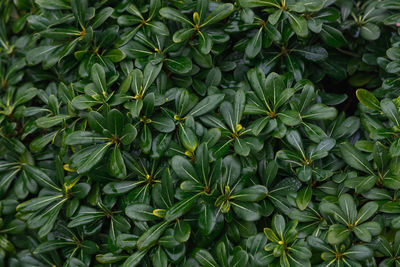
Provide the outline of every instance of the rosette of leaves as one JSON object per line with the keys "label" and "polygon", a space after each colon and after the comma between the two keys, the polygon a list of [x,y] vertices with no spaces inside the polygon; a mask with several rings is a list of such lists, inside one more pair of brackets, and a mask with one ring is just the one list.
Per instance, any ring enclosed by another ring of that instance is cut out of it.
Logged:
{"label": "rosette of leaves", "polygon": [[1,97],[0,106],[0,122],[2,126],[0,131],[2,136],[5,137],[10,138],[14,136],[23,131],[21,127],[23,125],[18,125],[16,122],[16,118],[21,117],[23,111],[29,103],[37,94],[38,90],[31,83],[27,83],[20,86],[12,86],[8,87],[5,95]]}
{"label": "rosette of leaves", "polygon": [[285,137],[287,143],[291,148],[288,150],[281,150],[277,152],[277,157],[282,160],[294,165],[295,171],[300,181],[305,182],[310,181],[312,177],[317,181],[321,181],[326,179],[330,177],[333,173],[329,170],[324,170],[319,168],[319,165],[313,163],[318,160],[322,159],[328,156],[330,150],[334,147],[336,143],[334,139],[327,138],[323,140],[316,144],[309,143],[307,146],[307,151],[304,147],[303,141],[298,130],[293,129],[288,131]]}
{"label": "rosette of leaves", "polygon": [[358,244],[354,245],[353,244],[347,245],[343,244],[339,245],[330,245],[323,240],[319,237],[315,236],[310,236],[307,238],[307,242],[313,251],[318,251],[323,262],[319,266],[354,266],[361,267],[369,259],[374,255],[373,251],[368,246]]}
{"label": "rosette of leaves", "polygon": [[1,176],[0,191],[0,195],[2,198],[9,193],[9,189],[13,184],[13,191],[18,199],[23,199],[27,197],[29,193],[36,193],[38,189],[38,185],[35,179],[36,176],[32,176],[30,171],[35,162],[32,156],[23,145],[21,146],[16,146],[12,143],[7,145],[15,147],[9,150],[7,154],[4,155],[4,160],[0,161],[0,170]]}
{"label": "rosette of leaves", "polygon": [[[130,87],[135,95],[133,96],[129,96],[132,100],[124,105],[125,108],[129,109],[130,113],[133,118],[139,117],[143,107],[145,95],[152,84],[153,84],[160,72],[163,64],[158,64],[154,65],[149,61],[144,68],[143,72],[138,69],[132,70],[129,75],[127,80],[130,81]],[[150,99],[157,97],[157,102],[161,102],[160,105],[165,101],[160,101],[161,97],[157,92],[152,92],[156,94],[155,96],[151,96]]]}
{"label": "rosette of leaves", "polygon": [[[163,176],[166,166],[165,162],[160,161],[156,159],[151,159],[149,160],[145,158],[137,159],[134,155],[124,152],[123,157],[125,161],[127,169],[131,172],[124,181],[119,180],[110,182],[106,178],[107,184],[103,187],[103,191],[106,195],[119,196],[126,194],[124,198],[126,204],[133,203],[137,201],[149,203],[152,196],[158,200],[155,195],[157,191],[152,193],[152,188],[158,184]],[[100,173],[93,173],[100,179],[105,180]]]}
{"label": "rosette of leaves", "polygon": [[287,126],[292,127],[301,124],[303,120],[326,120],[335,118],[337,114],[336,109],[320,103],[312,104],[316,96],[312,84],[305,84],[300,95],[295,98],[299,100],[290,106],[283,106],[283,104],[288,102],[295,94],[301,88],[301,84],[297,84],[292,89],[290,78],[273,73],[270,73],[266,78],[261,69],[257,68],[250,70],[247,74],[248,79],[253,90],[253,92],[248,93],[248,101],[245,108],[244,113],[254,115],[262,115],[262,117],[254,121],[250,127],[255,135],[262,133],[263,129],[267,126],[267,132],[273,131],[272,135],[279,138],[283,138],[287,130]]}
{"label": "rosette of leaves", "polygon": [[286,177],[288,175],[280,176],[279,171],[279,166],[276,159],[269,160],[264,158],[261,162],[259,162],[257,175],[255,178],[253,173],[250,173],[250,180],[252,183],[264,185],[268,189],[268,193],[265,199],[260,202],[261,207],[260,212],[262,216],[267,217],[271,215],[275,211],[287,215],[289,215],[292,209],[293,202],[296,198],[296,192],[300,189],[302,185],[300,181],[293,177]]}
{"label": "rosette of leaves", "polygon": [[261,150],[263,146],[260,139],[252,136],[247,136],[251,133],[250,129],[247,129],[241,125],[242,118],[246,100],[245,92],[242,90],[238,90],[235,94],[233,104],[227,101],[222,102],[220,107],[219,112],[222,115],[223,121],[216,117],[211,115],[205,116],[201,118],[204,123],[212,127],[216,127],[221,129],[221,139],[223,140],[220,145],[219,145],[213,149],[213,155],[215,158],[219,158],[223,156],[228,152],[229,148],[233,146],[234,151],[241,156],[248,156],[250,152],[255,153]]}
{"label": "rosette of leaves", "polygon": [[1,239],[0,246],[0,263],[5,264],[10,258],[14,257],[19,248],[16,247],[11,238],[11,236],[17,236],[23,233],[26,227],[26,223],[16,218],[15,217],[15,208],[13,209],[5,205],[3,200],[0,204],[1,211],[0,224],[0,241]]}
{"label": "rosette of leaves", "polygon": [[210,252],[202,248],[198,248],[194,249],[193,253],[193,257],[197,263],[203,266],[230,266],[230,264],[244,266],[250,261],[250,257],[248,252],[239,246],[234,247],[231,253],[229,253],[227,245],[223,242],[221,242],[215,247],[215,251],[216,257],[214,257]]}
{"label": "rosette of leaves", "polygon": [[[224,99],[225,95],[220,93],[208,95],[200,101],[197,96],[187,90],[183,90],[183,88],[173,88],[166,94],[171,95],[171,98],[175,100],[175,109],[166,108],[162,108],[163,112],[171,117],[173,117],[177,124],[178,134],[179,140],[171,140],[170,146],[171,150],[165,152],[169,156],[173,156],[177,154],[185,155],[192,158],[199,144],[200,137],[212,148],[219,140],[221,136],[221,131],[217,128],[220,126],[213,126],[216,128],[208,129],[199,122],[194,120],[207,114],[212,112]],[[210,115],[214,118],[216,116]]]}
{"label": "rosette of leaves", "polygon": [[305,183],[305,186],[297,192],[296,203],[298,208],[302,210],[306,209],[312,198],[313,192],[313,188],[316,184],[326,180],[331,177],[334,173],[331,168],[330,164],[326,164],[322,162],[330,155],[330,151],[335,147],[335,140],[330,138],[326,138],[315,144],[311,143],[306,144],[307,149],[304,148],[305,146],[298,130],[289,130],[286,135],[285,141],[288,143],[288,149],[279,150],[276,155],[276,157],[284,162],[283,167],[288,167],[287,171],[291,170],[301,182]]}
{"label": "rosette of leaves", "polygon": [[121,48],[126,53],[129,58],[135,59],[136,64],[143,64],[148,61],[152,62],[155,65],[163,63],[162,64],[167,73],[167,75],[179,82],[184,83],[182,80],[182,76],[189,77],[192,70],[192,60],[187,56],[181,56],[181,44],[174,43],[169,37],[159,36],[146,36],[143,32],[138,32],[135,36],[133,41],[131,41]]}
{"label": "rosette of leaves", "polygon": [[[69,228],[61,222],[55,225],[55,229],[52,233],[53,239],[44,241],[34,249],[33,254],[38,254],[46,258],[50,262],[60,265],[67,266],[72,265],[76,265],[81,266],[90,264],[93,260],[94,257],[92,257],[99,249],[98,245],[94,241],[88,240],[82,240],[86,237],[82,233],[74,231],[75,230]],[[50,253],[54,253],[59,250],[67,259],[64,263],[51,257],[50,258]]]}
{"label": "rosette of leaves", "polygon": [[264,199],[267,195],[268,191],[266,187],[261,185],[256,185],[245,188],[246,179],[239,179],[241,172],[241,166],[239,162],[235,157],[228,156],[223,159],[222,177],[218,183],[218,196],[214,205],[218,207],[218,211],[226,215],[228,222],[232,216],[229,212],[232,208],[236,216],[241,219],[247,221],[255,221],[261,218],[261,206],[255,202],[257,202]]}
{"label": "rosette of leaves", "polygon": [[[398,205],[400,203],[399,198],[399,191],[397,190],[392,190],[381,188],[380,188],[375,187],[370,190],[362,194],[364,198],[375,201],[379,204],[379,211],[385,213],[389,214],[393,214],[393,216],[396,216],[396,214],[400,213],[400,209]],[[391,219],[390,223],[392,226],[398,223],[398,219],[397,219],[391,217]],[[396,228],[398,228],[397,225]]]}
{"label": "rosette of leaves", "polygon": [[0,80],[1,78],[0,88],[5,89],[11,86],[11,87],[16,85],[17,84],[22,80],[24,76],[24,72],[22,70],[26,65],[26,64],[25,60],[21,59],[17,60],[16,58],[9,58],[6,60],[0,60]]}
{"label": "rosette of leaves", "polygon": [[22,51],[26,42],[18,42],[18,38],[12,38],[15,36],[21,35],[26,33],[26,31],[22,31],[27,28],[26,26],[27,18],[33,13],[34,3],[28,0],[24,0],[20,1],[7,1],[0,3],[1,20],[0,23],[0,51],[3,52],[2,57],[4,55],[11,56],[13,53]]}
{"label": "rosette of leaves", "polygon": [[375,24],[382,22],[388,17],[387,10],[384,6],[378,2],[372,1],[366,1],[363,3],[358,3],[354,1],[350,1],[347,3],[343,2],[339,4],[342,10],[342,12],[346,12],[345,20],[349,14],[352,20],[344,22],[345,28],[350,28],[353,35],[356,37],[360,36],[364,39],[368,41],[372,41],[378,39],[381,33],[380,27]]}
{"label": "rosette of leaves", "polygon": [[[356,189],[356,192],[365,192],[373,188],[375,184],[382,185],[390,189],[397,189],[399,185],[400,174],[398,170],[399,144],[397,136],[399,131],[400,113],[391,99],[383,99],[380,103],[373,94],[363,89],[359,89],[356,94],[360,100],[371,112],[362,114],[361,121],[369,136],[374,141],[364,140],[360,140],[356,142],[355,147],[347,142],[339,145],[342,156],[345,162],[350,166],[368,175],[365,177],[356,177],[350,178],[345,181],[345,186]],[[368,152],[369,156],[359,151]],[[381,117],[386,118],[384,123]],[[373,163],[369,163],[372,157]]]}
{"label": "rosette of leaves", "polygon": [[379,222],[369,220],[377,211],[379,207],[376,202],[370,201],[366,203],[357,211],[357,206],[352,196],[348,194],[341,194],[338,198],[336,203],[325,201],[321,202],[319,208],[322,213],[333,217],[335,221],[335,224],[330,225],[327,236],[327,243],[334,245],[339,245],[345,242],[350,236],[355,235],[355,237],[364,242],[371,242],[373,236],[379,235],[383,228]]}
{"label": "rosette of leaves", "polygon": [[137,129],[130,123],[127,122],[125,117],[119,110],[113,109],[107,113],[106,117],[95,111],[90,112],[88,116],[88,123],[92,131],[77,130],[69,134],[65,139],[65,144],[72,146],[81,145],[89,145],[78,151],[71,156],[68,167],[71,171],[75,171],[79,174],[83,174],[88,172],[94,168],[108,153],[109,148],[113,146],[113,150],[108,154],[107,168],[108,172],[113,176],[121,179],[126,177],[127,173],[125,164],[121,150],[122,146],[131,144],[137,136]]}
{"label": "rosette of leaves", "polygon": [[26,222],[29,229],[36,229],[39,237],[44,237],[51,232],[62,209],[66,217],[71,217],[79,207],[81,199],[85,198],[89,193],[91,188],[90,184],[80,181],[81,177],[79,176],[64,176],[64,172],[60,160],[56,160],[56,165],[57,171],[52,173],[54,176],[49,176],[39,168],[31,166],[23,166],[29,171],[30,175],[42,188],[42,194],[21,203],[17,207],[17,217]]}
{"label": "rosette of leaves", "polygon": [[400,263],[399,260],[400,237],[400,233],[398,230],[393,237],[393,235],[389,236],[379,236],[377,240],[374,243],[374,247],[377,251],[379,258],[383,258],[379,265],[383,267],[397,265]]}
{"label": "rosette of leaves", "polygon": [[[148,7],[146,2],[140,5],[136,5],[132,3],[123,3],[115,10],[120,13],[125,12],[129,13],[129,15],[123,14],[119,15],[117,21],[118,24],[123,27],[128,27],[124,31],[118,38],[116,42],[116,46],[121,47],[129,42],[141,30],[148,35],[154,35],[158,37],[167,36],[170,34],[167,26],[162,22],[158,20],[159,14],[159,10],[162,4],[160,0],[150,0]],[[125,48],[121,48],[123,52],[124,49]],[[145,15],[142,13],[148,13]]]}
{"label": "rosette of leaves", "polygon": [[[131,226],[127,218],[121,215],[121,210],[115,205],[115,201],[108,201],[102,204],[101,200],[97,200],[96,208],[88,206],[81,205],[74,215],[70,219],[69,223],[67,225],[68,228],[74,228],[78,231],[82,231],[82,237],[87,236],[89,237],[101,234],[103,229],[108,229],[107,234],[104,239],[106,239],[106,245],[111,252],[118,250],[117,241],[118,235],[128,232]],[[97,252],[96,248],[90,240],[88,241],[91,251],[91,255]]]}
{"label": "rosette of leaves", "polygon": [[[74,92],[72,93],[73,97],[70,101],[73,108],[80,110],[92,109],[92,107],[97,107],[97,110],[105,109],[111,106],[115,106],[120,104],[128,100],[125,94],[119,91],[110,91],[109,89],[111,84],[115,82],[116,76],[112,76],[108,84],[105,70],[102,65],[95,63],[91,68],[91,77],[92,83],[88,83],[84,86],[82,94],[75,96]],[[148,84],[149,87],[152,84]],[[155,80],[153,78],[152,82]]]}
{"label": "rosette of leaves", "polygon": [[[310,201],[308,206],[302,210],[298,208],[292,208],[288,215],[289,219],[298,220],[299,223],[298,228],[299,233],[304,235],[314,235],[319,233],[324,232],[329,228],[328,222],[323,216],[314,201]],[[299,202],[296,197],[296,205],[298,201]],[[299,195],[303,192],[299,193]]]}
{"label": "rosette of leaves", "polygon": [[26,54],[28,65],[35,65],[42,62],[43,69],[47,69],[52,67],[66,57],[71,58],[73,54],[76,59],[80,61],[78,72],[80,76],[85,77],[89,75],[91,66],[95,63],[101,63],[115,72],[115,67],[112,63],[121,61],[126,56],[123,52],[117,48],[113,48],[112,44],[118,35],[119,26],[115,25],[100,27],[113,14],[114,10],[111,6],[102,8],[98,3],[93,6],[89,6],[89,0],[65,2],[40,1],[38,4],[41,10],[39,14],[32,15],[28,17],[29,24],[35,31],[39,31],[41,37],[53,40],[53,42],[37,46]]}
{"label": "rosette of leaves", "polygon": [[304,38],[308,36],[308,31],[307,20],[300,14],[307,12],[317,11],[323,7],[325,1],[313,1],[311,4],[306,1],[292,1],[282,0],[262,1],[246,0],[242,0],[238,2],[242,7],[246,8],[251,7],[265,7],[265,11],[269,12],[270,14],[268,17],[268,22],[274,25],[280,21],[288,20],[292,30],[300,37]]}
{"label": "rosette of leaves", "polygon": [[400,85],[398,78],[399,69],[398,65],[400,60],[400,54],[399,47],[396,46],[399,40],[399,34],[395,34],[391,39],[391,46],[386,50],[384,54],[377,58],[377,63],[384,71],[386,78],[382,83],[382,87],[377,89],[376,92],[379,97],[398,98]]}
{"label": "rosette of leaves", "polygon": [[[169,221],[175,220],[196,207],[204,212],[200,214],[197,226],[201,234],[208,235],[215,229],[218,212],[213,205],[215,200],[215,193],[220,175],[222,166],[222,160],[220,159],[210,164],[208,145],[207,143],[201,143],[197,149],[191,160],[194,164],[184,157],[179,155],[174,156],[171,162],[171,166],[176,174],[183,180],[180,184],[180,187],[184,194],[182,194],[182,199],[170,207],[168,209],[165,215],[165,219]],[[202,197],[201,201],[197,203],[198,197]]]}
{"label": "rosette of leaves", "polygon": [[[221,35],[223,35],[223,31],[219,31],[212,26],[229,16],[234,11],[234,5],[230,3],[225,3],[218,5],[207,15],[209,8],[208,0],[197,1],[196,11],[193,13],[192,18],[189,18],[180,11],[171,7],[163,7],[159,12],[161,16],[169,20],[175,21],[185,26],[177,31],[173,34],[173,41],[177,43],[184,42],[188,40],[192,41],[195,37],[199,37],[197,39],[199,51],[204,54],[209,54],[213,46],[213,39],[217,39]],[[226,38],[226,42],[230,37]]]}
{"label": "rosette of leaves", "polygon": [[312,255],[307,246],[307,243],[302,239],[297,238],[298,231],[296,229],[298,223],[297,220],[292,220],[286,223],[284,217],[279,214],[275,214],[271,223],[271,228],[264,228],[264,232],[270,242],[265,245],[265,249],[268,253],[267,258],[269,259],[264,262],[270,265],[275,264],[281,266],[311,266],[310,259]]}
{"label": "rosette of leaves", "polygon": [[362,140],[357,142],[356,146],[367,152],[371,153],[373,158],[373,165],[368,161],[366,156],[349,143],[344,143],[339,145],[343,158],[348,165],[368,175],[365,177],[360,176],[354,177],[348,177],[345,182],[345,187],[354,188],[357,193],[365,192],[373,188],[376,184],[390,189],[397,190],[400,185],[400,178],[399,173],[395,170],[393,173],[393,164],[397,164],[397,159],[395,159],[395,163],[391,164],[391,159],[388,148],[379,142],[374,143]]}

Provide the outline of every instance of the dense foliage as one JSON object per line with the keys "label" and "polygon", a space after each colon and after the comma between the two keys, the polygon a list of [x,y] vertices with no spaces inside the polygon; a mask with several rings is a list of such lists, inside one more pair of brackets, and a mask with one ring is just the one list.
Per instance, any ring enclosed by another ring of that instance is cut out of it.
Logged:
{"label": "dense foliage", "polygon": [[350,266],[400,266],[400,0],[244,0],[230,1],[194,0],[0,0],[0,266],[208,266]]}

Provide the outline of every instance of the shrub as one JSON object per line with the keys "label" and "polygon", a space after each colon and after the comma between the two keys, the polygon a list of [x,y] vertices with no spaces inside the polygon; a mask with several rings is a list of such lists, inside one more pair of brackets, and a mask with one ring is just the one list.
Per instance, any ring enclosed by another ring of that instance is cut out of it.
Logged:
{"label": "shrub", "polygon": [[400,228],[400,30],[399,1],[311,0],[248,0],[226,1],[196,0],[172,1],[6,0],[0,2],[0,256],[1,266],[337,266],[399,266]]}

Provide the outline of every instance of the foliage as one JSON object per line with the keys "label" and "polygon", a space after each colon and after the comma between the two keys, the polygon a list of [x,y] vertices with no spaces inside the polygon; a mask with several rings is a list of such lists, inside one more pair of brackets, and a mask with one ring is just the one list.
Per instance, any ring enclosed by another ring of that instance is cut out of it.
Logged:
{"label": "foliage", "polygon": [[193,0],[107,1],[73,0],[3,0],[0,6],[0,266],[325,266],[399,266],[400,260],[400,5],[398,0],[239,0],[233,1]]}

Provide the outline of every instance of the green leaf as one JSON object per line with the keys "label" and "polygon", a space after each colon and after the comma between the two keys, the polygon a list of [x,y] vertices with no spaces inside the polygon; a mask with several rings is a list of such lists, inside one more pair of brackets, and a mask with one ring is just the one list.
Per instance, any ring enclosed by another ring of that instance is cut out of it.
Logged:
{"label": "green leaf", "polygon": [[215,95],[208,96],[206,97],[194,106],[191,110],[187,115],[187,116],[191,116],[196,117],[201,116],[215,109],[223,100],[225,96],[224,94],[213,94]]}
{"label": "green leaf", "polygon": [[162,66],[162,64],[153,65],[150,61],[145,67],[143,74],[143,90],[147,90],[153,83],[159,74],[161,70]]}
{"label": "green leaf", "polygon": [[147,229],[139,238],[137,242],[137,246],[139,250],[144,250],[149,248],[155,244],[169,225],[169,221],[166,221],[159,223]]}
{"label": "green leaf", "polygon": [[54,115],[56,116],[48,117],[42,117],[36,120],[35,123],[38,127],[43,128],[50,128],[59,124],[70,118],[70,116],[68,115]]}
{"label": "green leaf", "polygon": [[345,162],[351,166],[356,169],[367,173],[374,174],[374,172],[370,164],[362,153],[355,149],[354,146],[346,142],[339,145],[340,150],[342,155]]}
{"label": "green leaf", "polygon": [[192,62],[189,58],[185,57],[177,57],[173,58],[169,58],[164,61],[167,67],[172,73],[179,74],[186,74],[190,72],[192,68]]}
{"label": "green leaf", "polygon": [[97,12],[96,11],[96,15],[92,22],[92,28],[95,29],[102,25],[112,14],[114,11],[115,10],[111,7],[106,7]]}
{"label": "green leaf", "polygon": [[311,200],[312,196],[312,188],[309,186],[302,188],[298,193],[296,199],[296,203],[299,209],[302,210],[306,209]]}
{"label": "green leaf", "polygon": [[326,60],[328,57],[328,53],[325,48],[318,46],[308,46],[301,49],[295,49],[295,51],[303,56],[307,59],[316,62]]}
{"label": "green leaf", "polygon": [[356,95],[359,101],[364,105],[374,110],[380,111],[381,109],[380,104],[377,98],[370,92],[364,89],[359,89],[356,91]]}
{"label": "green leaf", "polygon": [[250,151],[250,146],[241,138],[236,138],[234,142],[234,149],[236,153],[240,155],[245,157],[249,155]]}
{"label": "green leaf", "polygon": [[234,201],[236,202],[231,202],[231,203],[233,210],[237,216],[241,219],[245,221],[256,221],[260,219],[261,217],[260,211],[260,207],[258,204],[250,202],[244,202]]}
{"label": "green leaf", "polygon": [[256,57],[259,53],[261,51],[262,43],[262,32],[263,28],[261,27],[256,33],[249,41],[246,47],[245,53],[247,57],[252,58]]}
{"label": "green leaf", "polygon": [[176,43],[184,42],[185,41],[191,37],[195,33],[195,29],[193,28],[184,28],[175,32],[173,36],[173,41]]}
{"label": "green leaf", "polygon": [[395,61],[399,61],[400,59],[400,48],[398,47],[393,47],[389,48],[386,52],[387,57],[392,60]]}
{"label": "green leaf", "polygon": [[40,169],[40,168],[28,165],[23,165],[23,169],[30,178],[34,179],[37,183],[46,188],[52,189],[57,191],[61,191],[61,190],[51,178],[44,172]]}
{"label": "green leaf", "polygon": [[103,187],[103,192],[108,195],[118,195],[123,194],[130,191],[138,186],[144,182],[141,181],[124,181],[120,182],[111,182],[107,184]]}
{"label": "green leaf", "polygon": [[165,18],[179,22],[186,24],[193,25],[193,23],[184,15],[179,11],[176,9],[168,7],[164,7],[159,10],[160,15]]}
{"label": "green leaf", "polygon": [[[148,250],[138,250],[128,257],[124,263],[121,265],[124,267],[133,267],[138,266],[145,255],[146,255],[147,251]],[[116,258],[119,259],[121,258]],[[108,263],[107,261],[106,263]]]}
{"label": "green leaf", "polygon": [[157,250],[156,251],[151,257],[153,266],[167,267],[168,265],[168,257],[167,255],[161,247],[162,246],[158,246]]}
{"label": "green leaf", "polygon": [[382,100],[380,104],[382,112],[396,125],[399,127],[400,127],[400,114],[398,110],[391,99],[386,98]]}
{"label": "green leaf", "polygon": [[[260,68],[252,68],[254,69],[250,69],[247,73],[247,77],[249,81],[252,88],[256,94],[259,99],[264,103],[265,107],[269,106],[268,105],[268,101],[266,100],[270,99],[267,95],[267,91],[265,87],[266,82],[265,75]],[[275,88],[271,91],[275,92]]]}
{"label": "green leaf", "polygon": [[182,200],[176,203],[168,209],[166,213],[165,218],[168,222],[172,221],[180,217],[189,211],[193,206],[197,200],[200,194],[196,194],[192,196]]}
{"label": "green leaf", "polygon": [[225,243],[223,242],[219,242],[219,243],[216,247],[216,253],[218,260],[222,267],[228,267],[228,257]]}
{"label": "green leaf", "polygon": [[38,91],[36,88],[32,87],[23,89],[21,88],[16,92],[14,100],[14,106],[17,106],[27,102],[34,98],[37,95]]}
{"label": "green leaf", "polygon": [[150,221],[158,219],[158,217],[153,214],[153,212],[154,208],[148,204],[136,203],[137,204],[132,204],[126,207],[125,210],[125,214],[130,218],[133,220],[142,221]]}
{"label": "green leaf", "polygon": [[164,133],[174,132],[176,126],[175,125],[174,121],[170,118],[166,116],[162,115],[158,115],[154,117],[152,117],[151,121],[151,125],[158,131]]}
{"label": "green leaf", "polygon": [[179,242],[187,242],[190,236],[191,230],[190,224],[182,220],[178,220],[175,225],[174,228],[174,238]]}
{"label": "green leaf", "polygon": [[321,35],[322,40],[328,45],[335,48],[339,48],[345,45],[347,42],[345,38],[341,32],[339,30],[325,24],[324,24],[322,28]]}
{"label": "green leaf", "polygon": [[196,149],[198,145],[198,140],[196,136],[192,130],[181,123],[180,125],[179,123],[179,137],[182,144],[187,150],[193,153]]}
{"label": "green leaf", "polygon": [[72,101],[72,106],[77,109],[80,110],[88,109],[89,108],[95,105],[101,104],[101,102],[96,100],[89,96],[85,95],[81,95],[74,97]]}
{"label": "green leaf", "polygon": [[40,254],[56,250],[57,249],[70,246],[74,246],[74,242],[70,241],[58,240],[48,240],[50,241],[46,241],[38,246],[37,246],[33,252],[35,254]]}
{"label": "green leaf", "polygon": [[233,266],[246,266],[248,264],[249,256],[247,252],[243,250],[238,250],[234,255],[232,261]]}
{"label": "green leaf", "polygon": [[337,111],[334,107],[329,107],[323,104],[313,104],[302,116],[303,119],[320,120],[330,120],[334,119],[337,115]]}
{"label": "green leaf", "polygon": [[104,96],[108,95],[107,94],[107,89],[105,72],[103,67],[97,63],[93,65],[91,69],[91,78],[98,92],[102,92],[100,93]]}
{"label": "green leaf", "polygon": [[302,139],[301,138],[299,132],[295,130],[289,130],[286,135],[286,139],[290,145],[291,145],[303,155],[304,158],[305,156]]}
{"label": "green leaf", "polygon": [[131,124],[125,124],[124,128],[123,129],[122,136],[121,134],[120,140],[123,145],[128,145],[132,143],[136,137],[137,135],[137,129]]}
{"label": "green leaf", "polygon": [[[344,194],[339,197],[339,205],[345,216],[344,218],[348,223],[352,222],[356,219],[357,213],[356,205],[352,196],[348,194]],[[336,217],[339,214],[335,214]],[[338,218],[341,220],[342,220],[342,218]]]}
{"label": "green leaf", "polygon": [[62,195],[58,195],[52,196],[54,195],[50,196],[45,196],[41,197],[33,198],[24,202],[23,202],[16,207],[16,210],[19,211],[23,213],[27,213],[39,210],[47,206],[51,203],[58,200],[64,196]]}
{"label": "green leaf", "polygon": [[73,155],[72,156],[70,160],[70,163],[71,167],[75,168],[79,174],[82,174],[88,172],[92,169],[101,161],[108,150],[108,149],[111,144],[112,143],[106,143],[104,144],[94,145],[81,150]]}
{"label": "green leaf", "polygon": [[108,168],[108,172],[113,176],[120,179],[125,178],[127,174],[126,168],[119,146],[115,146],[111,153],[110,157],[109,157],[107,166]]}
{"label": "green leaf", "polygon": [[224,19],[230,15],[233,11],[234,9],[234,5],[230,3],[226,3],[220,5],[216,8],[206,17],[204,21],[200,26],[201,27],[203,27],[207,25],[209,26],[218,22]]}
{"label": "green leaf", "polygon": [[211,50],[213,43],[211,37],[205,32],[198,31],[199,41],[199,49],[202,54],[209,54]]}
{"label": "green leaf", "polygon": [[378,209],[379,207],[377,203],[375,202],[369,202],[365,204],[364,204],[359,211],[358,214],[357,218],[355,222],[356,224],[360,224],[364,222],[370,218],[372,216],[373,216]]}
{"label": "green leaf", "polygon": [[34,48],[27,52],[26,56],[27,64],[30,65],[35,65],[41,62],[51,53],[56,49],[59,47],[57,46],[41,46]]}
{"label": "green leaf", "polygon": [[353,260],[360,261],[371,258],[373,255],[373,251],[369,248],[363,245],[355,245],[353,246],[345,252],[347,257]]}
{"label": "green leaf", "polygon": [[365,39],[371,41],[378,39],[380,35],[380,29],[377,25],[370,22],[362,26],[361,27],[361,36]]}
{"label": "green leaf", "polygon": [[370,232],[369,232],[367,228],[363,227],[362,228],[362,224],[361,226],[356,227],[353,229],[354,233],[358,239],[359,239],[364,242],[371,242],[372,238],[372,236]]}
{"label": "green leaf", "polygon": [[297,15],[297,14],[290,12],[286,12],[287,16],[288,14],[289,22],[294,32],[300,37],[307,37],[308,33],[308,29],[307,22],[303,17]]}
{"label": "green leaf", "polygon": [[86,0],[71,0],[71,5],[72,11],[75,17],[79,23],[82,29],[84,29],[85,21],[85,16],[87,11],[88,5],[88,1]]}
{"label": "green leaf", "polygon": [[217,215],[215,211],[214,206],[210,204],[205,204],[207,205],[202,205],[202,209],[199,216],[198,223],[198,227],[201,233],[205,235],[209,235],[214,229],[216,225],[217,219]]}
{"label": "green leaf", "polygon": [[163,23],[159,21],[152,21],[147,23],[147,26],[151,28],[152,32],[156,34],[157,35],[165,36],[169,36],[170,33],[168,27]]}
{"label": "green leaf", "polygon": [[124,59],[125,59],[126,55],[121,49],[115,48],[117,49],[112,49],[107,52],[104,56],[104,57],[109,59],[113,62],[115,63],[120,62]]}
{"label": "green leaf", "polygon": [[295,126],[301,123],[301,117],[299,112],[292,110],[287,110],[278,113],[278,118],[286,125],[291,126]]}
{"label": "green leaf", "polygon": [[122,135],[124,124],[124,117],[122,113],[120,111],[116,109],[112,109],[112,110],[108,112],[106,120],[107,124],[107,128],[110,132],[113,135],[118,137]]}
{"label": "green leaf", "polygon": [[56,132],[52,132],[45,135],[39,137],[32,141],[29,146],[30,151],[34,152],[38,152],[40,151],[47,145],[52,141],[56,134]]}
{"label": "green leaf", "polygon": [[199,248],[198,248],[194,250],[193,255],[193,256],[200,265],[206,267],[215,267],[219,266],[212,256],[207,250]]}
{"label": "green leaf", "polygon": [[68,145],[90,144],[103,141],[105,138],[98,134],[92,132],[84,131],[77,131],[70,133],[65,139],[65,143]]}
{"label": "green leaf", "polygon": [[345,241],[350,236],[350,232],[345,226],[337,224],[335,224],[331,226],[328,231],[327,240],[330,244],[334,245],[338,245]]}
{"label": "green leaf", "polygon": [[234,199],[238,201],[250,202],[254,202],[259,201],[267,197],[268,193],[268,189],[264,186],[259,185],[255,185],[241,190],[235,193],[231,196],[231,199]]}

